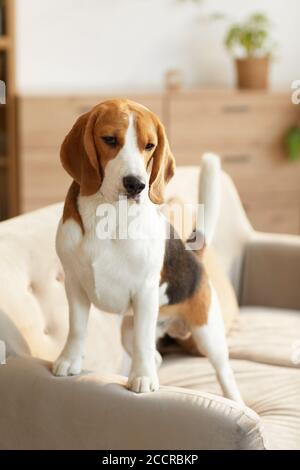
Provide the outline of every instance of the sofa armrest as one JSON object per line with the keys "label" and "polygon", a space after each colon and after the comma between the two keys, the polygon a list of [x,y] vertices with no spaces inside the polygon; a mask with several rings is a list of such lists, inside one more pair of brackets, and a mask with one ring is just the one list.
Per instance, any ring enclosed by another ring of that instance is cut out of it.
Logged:
{"label": "sofa armrest", "polygon": [[9,359],[6,366],[0,366],[0,449],[195,449],[265,449],[265,444],[261,429],[261,420],[252,410],[218,396],[177,388],[163,387],[156,393],[137,395],[125,389],[123,377],[104,378],[91,372],[76,377],[60,378],[52,376],[49,364],[33,358],[14,357]]}
{"label": "sofa armrest", "polygon": [[247,245],[245,251],[241,296],[240,300],[242,305],[255,305],[300,310],[300,291],[299,287],[300,271],[300,236],[286,235],[264,234],[257,233]]}

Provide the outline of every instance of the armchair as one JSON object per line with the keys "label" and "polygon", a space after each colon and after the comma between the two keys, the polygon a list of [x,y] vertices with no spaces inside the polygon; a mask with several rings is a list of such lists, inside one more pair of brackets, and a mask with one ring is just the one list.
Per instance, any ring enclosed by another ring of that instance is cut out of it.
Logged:
{"label": "armchair", "polygon": [[[0,366],[0,449],[257,449],[300,448],[300,372],[290,359],[290,347],[300,333],[300,297],[297,284],[297,275],[300,271],[299,238],[257,234],[248,221],[231,180],[224,174],[222,208],[214,242],[214,246],[233,285],[241,306],[241,312],[228,338],[234,371],[243,395],[248,406],[242,406],[222,397],[211,366],[205,358],[180,355],[167,356],[160,371],[161,389],[154,394],[136,395],[124,388],[125,378],[120,375],[123,353],[120,341],[120,318],[92,309],[91,313],[84,373],[77,377],[57,378],[50,373],[50,363],[59,353],[67,333],[67,307],[63,283],[63,272],[54,250],[55,231],[62,209],[60,204],[49,207],[0,223],[0,338],[7,344],[7,365]],[[197,202],[198,167],[181,167],[168,188],[168,196],[179,196],[189,202]]]}

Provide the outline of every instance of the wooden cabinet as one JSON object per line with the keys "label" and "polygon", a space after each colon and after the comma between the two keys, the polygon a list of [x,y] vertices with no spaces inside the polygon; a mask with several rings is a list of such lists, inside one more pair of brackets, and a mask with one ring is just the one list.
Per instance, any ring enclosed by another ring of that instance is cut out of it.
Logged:
{"label": "wooden cabinet", "polygon": [[[178,165],[199,165],[204,152],[212,151],[221,155],[223,168],[231,175],[238,189],[248,216],[256,229],[275,232],[300,233],[300,163],[289,163],[283,148],[283,137],[287,129],[300,120],[300,106],[292,105],[290,93],[278,92],[223,90],[209,90],[187,91],[126,96],[143,104],[159,115],[166,126],[171,146]],[[61,167],[59,157],[59,148],[64,137],[78,117],[99,102],[110,97],[102,95],[63,97],[24,97],[20,99],[20,125],[22,211],[28,211],[63,199],[71,180]]]}
{"label": "wooden cabinet", "polygon": [[18,170],[17,154],[16,143],[17,139],[16,118],[15,74],[15,30],[14,20],[15,16],[14,9],[15,4],[14,0],[1,0],[0,3],[0,105],[0,220],[17,215],[19,211],[19,193]]}
{"label": "wooden cabinet", "polygon": [[[25,97],[20,99],[21,149],[38,148],[59,148],[66,134],[79,116],[90,110],[98,103],[109,98],[104,96],[96,96],[76,97]],[[145,96],[131,96],[131,98],[136,100],[149,107],[161,117],[163,113],[162,108],[162,99],[160,95],[154,96],[149,95]]]}
{"label": "wooden cabinet", "polygon": [[22,155],[22,171],[21,188],[23,196],[22,199],[22,211],[27,212],[56,202],[63,201],[65,197],[72,180],[69,176],[63,169],[60,162],[58,149],[54,149],[50,148],[31,148],[23,150]]}
{"label": "wooden cabinet", "polygon": [[[282,137],[287,128],[299,119],[299,109],[291,103],[291,96],[287,93],[224,91],[203,90],[196,92],[184,92],[171,94],[168,100],[169,128],[169,135],[173,149],[176,153],[179,164],[195,163],[195,158],[204,151],[215,151],[223,157],[225,163],[250,163],[261,166],[270,165],[283,159],[282,146]],[[274,152],[270,159],[270,151]]]}
{"label": "wooden cabinet", "polygon": [[222,90],[200,90],[198,91],[184,91],[171,94],[167,102],[169,119],[168,129],[172,149],[178,165],[196,165],[200,163],[202,154],[208,151],[216,152],[221,156],[223,169],[231,175],[237,187],[250,220],[256,229],[275,232],[299,233],[300,225],[300,163],[289,163],[283,148],[283,138],[288,128],[300,120],[300,107],[292,105],[290,93],[277,92]]}
{"label": "wooden cabinet", "polygon": [[241,196],[245,210],[254,227],[262,231],[281,233],[300,234],[300,191],[296,190],[276,191],[271,192],[267,191],[262,192],[256,192],[254,187],[251,192],[241,193]]}

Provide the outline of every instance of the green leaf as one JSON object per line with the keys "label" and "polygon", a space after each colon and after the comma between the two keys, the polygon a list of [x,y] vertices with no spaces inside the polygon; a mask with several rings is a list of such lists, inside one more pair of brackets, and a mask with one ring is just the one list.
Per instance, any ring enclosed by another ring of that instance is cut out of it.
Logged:
{"label": "green leaf", "polygon": [[284,140],[285,142],[285,146],[287,151],[288,157],[290,160],[295,161],[300,159],[300,128],[298,127],[292,127],[287,133]]}
{"label": "green leaf", "polygon": [[237,48],[242,48],[247,56],[252,56],[258,53],[263,53],[266,55],[270,55],[272,47],[272,42],[270,38],[271,23],[266,15],[262,13],[254,13],[243,22],[241,23],[233,24],[225,36],[224,43],[228,50],[234,53]]}

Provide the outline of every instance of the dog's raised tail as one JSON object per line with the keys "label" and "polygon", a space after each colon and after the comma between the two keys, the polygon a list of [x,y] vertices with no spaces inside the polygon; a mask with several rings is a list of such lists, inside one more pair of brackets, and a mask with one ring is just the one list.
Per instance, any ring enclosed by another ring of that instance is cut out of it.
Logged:
{"label": "dog's raised tail", "polygon": [[[213,237],[220,210],[221,188],[221,169],[220,158],[216,154],[210,153],[205,153],[202,158],[201,171],[199,181],[199,204],[204,205],[204,230],[205,244],[210,245]],[[197,227],[198,230],[203,232],[203,228]]]}

